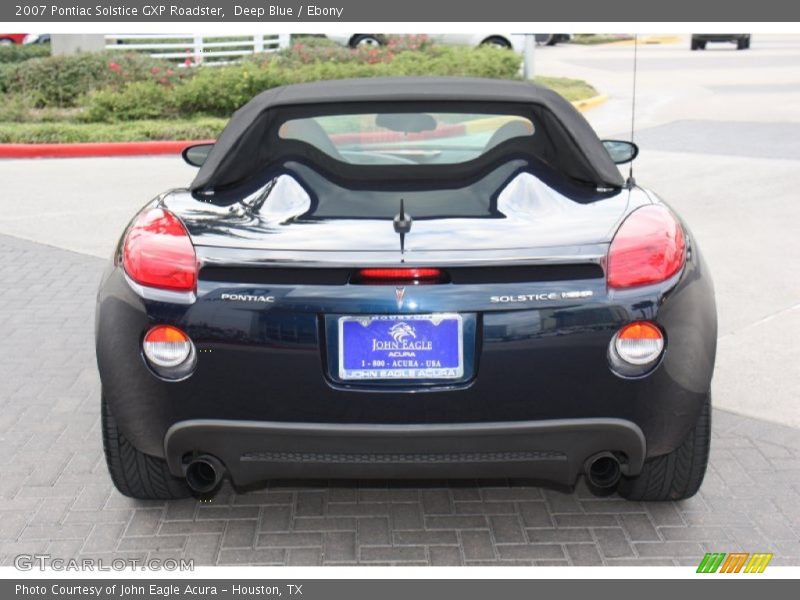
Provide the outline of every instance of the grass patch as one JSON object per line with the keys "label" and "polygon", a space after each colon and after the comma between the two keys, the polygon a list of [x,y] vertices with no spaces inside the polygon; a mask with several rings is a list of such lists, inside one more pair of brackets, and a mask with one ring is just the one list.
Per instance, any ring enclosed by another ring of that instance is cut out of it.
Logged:
{"label": "grass patch", "polygon": [[65,143],[118,142],[174,140],[194,140],[215,139],[227,123],[227,119],[209,117],[187,120],[148,120],[111,123],[32,122],[20,123],[0,122],[0,143]]}
{"label": "grass patch", "polygon": [[572,36],[570,43],[584,45],[592,45],[610,43],[629,40],[633,40],[633,36],[629,34],[577,34]]}
{"label": "grass patch", "polygon": [[583,80],[559,77],[549,77],[544,76],[535,78],[536,83],[554,90],[570,102],[574,102],[587,99],[598,95],[597,90],[592,86]]}

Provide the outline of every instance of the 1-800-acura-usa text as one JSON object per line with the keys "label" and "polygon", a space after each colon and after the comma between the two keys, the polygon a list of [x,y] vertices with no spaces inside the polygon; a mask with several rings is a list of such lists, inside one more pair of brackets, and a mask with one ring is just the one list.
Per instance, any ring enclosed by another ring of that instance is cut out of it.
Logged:
{"label": "1-800-acura-usa text", "polygon": [[583,475],[593,490],[640,500],[682,499],[696,493],[706,469],[710,428],[710,385],[715,357],[716,317],[712,283],[694,237],[678,216],[652,192],[622,178],[616,165],[635,159],[637,147],[625,141],[600,141],[583,117],[556,93],[527,83],[443,78],[401,78],[321,82],[268,90],[237,111],[215,144],[188,147],[183,158],[200,169],[189,188],[167,191],[146,205],[131,221],[102,280],[97,307],[96,344],[101,381],[104,443],[110,474],[120,492],[143,499],[213,494],[225,477],[236,487],[254,486],[271,478],[524,477],[568,489]]}

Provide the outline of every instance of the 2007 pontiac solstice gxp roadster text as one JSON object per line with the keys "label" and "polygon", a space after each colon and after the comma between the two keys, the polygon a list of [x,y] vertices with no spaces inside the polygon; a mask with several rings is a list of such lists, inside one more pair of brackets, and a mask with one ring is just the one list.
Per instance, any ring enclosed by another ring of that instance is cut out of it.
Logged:
{"label": "2007 pontiac solstice gxp roadster text", "polygon": [[200,169],[189,188],[167,191],[142,208],[125,231],[99,288],[95,343],[101,379],[104,446],[112,481],[123,494],[139,498],[210,496],[227,476],[238,489],[276,478],[525,477],[568,490],[584,475],[592,490],[639,500],[681,499],[697,492],[707,466],[710,431],[710,388],[716,348],[716,313],[712,283],[693,236],[682,221],[652,192],[623,179],[616,165],[635,159],[636,147],[625,141],[600,141],[583,117],[555,92],[522,82],[448,78],[400,78],[320,82],[267,90],[237,111],[215,144],[188,147],[183,158]]}

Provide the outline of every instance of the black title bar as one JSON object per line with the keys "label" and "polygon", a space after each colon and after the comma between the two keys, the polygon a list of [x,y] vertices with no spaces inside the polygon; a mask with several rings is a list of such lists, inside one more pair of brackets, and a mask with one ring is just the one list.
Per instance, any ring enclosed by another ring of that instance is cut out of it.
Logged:
{"label": "black title bar", "polygon": [[566,0],[537,2],[520,0],[397,0],[393,1],[365,0],[323,0],[313,3],[260,0],[127,0],[4,0],[0,5],[0,20],[11,23],[18,22],[230,22],[253,23],[290,22],[305,23],[348,22],[439,22],[490,23],[494,22],[523,23],[568,22],[795,22],[800,21],[800,3],[783,0],[760,0],[756,3],[736,0]]}

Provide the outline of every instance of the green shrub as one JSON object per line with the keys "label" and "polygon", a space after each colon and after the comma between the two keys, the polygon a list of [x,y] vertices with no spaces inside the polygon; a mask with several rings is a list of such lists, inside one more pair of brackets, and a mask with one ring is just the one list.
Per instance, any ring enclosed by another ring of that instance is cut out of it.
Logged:
{"label": "green shrub", "polygon": [[173,85],[190,74],[188,69],[176,69],[169,63],[139,54],[129,53],[125,54],[100,52],[66,56],[56,56],[33,59],[17,64],[5,74],[5,92],[26,96],[34,107],[56,106],[61,107],[75,106],[80,97],[92,91],[103,88],[112,89],[121,89],[128,83],[138,81],[156,81],[165,85]]}
{"label": "green shrub", "polygon": [[[514,52],[493,47],[476,48],[434,45],[424,36],[392,37],[384,47],[350,49],[312,38],[281,52],[250,57],[236,65],[183,69],[136,54],[109,53],[35,59],[9,66],[6,79],[8,92],[0,112],[0,122],[37,124],[39,128],[31,131],[18,129],[22,135],[44,140],[60,129],[45,127],[47,123],[108,123],[159,122],[158,130],[154,132],[137,129],[136,136],[162,135],[168,118],[178,127],[201,116],[226,118],[260,92],[278,86],[296,83],[356,77],[434,75],[514,79],[519,77],[521,57]],[[574,100],[594,95],[594,90],[584,82],[561,79],[540,81]],[[64,129],[71,136],[86,136],[86,129]],[[0,63],[0,89],[3,84],[3,67]],[[125,126],[126,135],[133,135],[129,126]],[[104,124],[97,131],[110,132]]]}
{"label": "green shrub", "polygon": [[4,64],[0,63],[0,93],[4,94],[7,93],[7,83],[8,77],[11,72],[16,65],[12,63],[8,64]]}
{"label": "green shrub", "polygon": [[202,69],[191,79],[174,88],[175,102],[181,115],[188,115],[197,113],[224,116],[228,116],[248,100],[261,91],[285,84],[289,78],[287,70],[274,67],[268,62],[264,67],[250,62],[234,66]]}
{"label": "green shrub", "polygon": [[510,50],[487,46],[472,48],[449,46],[435,46],[421,56],[426,57],[421,61],[417,60],[417,54],[412,52],[404,52],[397,55],[392,64],[403,75],[461,76],[508,79],[518,79],[522,57]]}
{"label": "green shrub", "polygon": [[135,81],[126,84],[120,91],[109,89],[98,90],[91,93],[86,101],[86,111],[80,114],[80,120],[94,122],[127,121],[175,117],[175,99],[169,87],[153,81]]}
{"label": "green shrub", "polygon": [[452,47],[433,47],[424,52],[402,51],[394,54],[390,49],[360,49],[356,51],[324,46],[314,60],[295,54],[249,60],[234,66],[202,69],[192,78],[175,86],[168,93],[174,97],[174,104],[164,103],[165,109],[161,116],[169,116],[175,110],[182,116],[201,114],[227,116],[262,91],[283,85],[324,80],[365,77],[417,75],[453,75],[496,78],[514,78],[518,76],[521,58],[513,52],[491,47],[484,47],[476,49]]}
{"label": "green shrub", "polygon": [[22,98],[18,96],[5,95],[1,104],[0,102],[0,121],[5,122],[22,122],[28,120],[29,108]]}
{"label": "green shrub", "polygon": [[50,44],[33,44],[25,45],[9,44],[7,45],[0,45],[0,64],[7,64],[23,62],[35,58],[45,57],[50,55]]}
{"label": "green shrub", "polygon": [[96,122],[189,116],[196,114],[227,116],[259,92],[280,85],[330,79],[399,75],[459,75],[498,78],[516,78],[522,58],[514,52],[490,47],[474,48],[434,45],[424,36],[391,37],[384,47],[350,49],[331,43],[323,38],[307,38],[280,52],[253,56],[236,65],[195,69],[183,68],[136,53],[111,52],[37,58],[3,67],[0,62],[0,91],[24,99],[30,108],[53,108],[86,107],[80,118]]}

